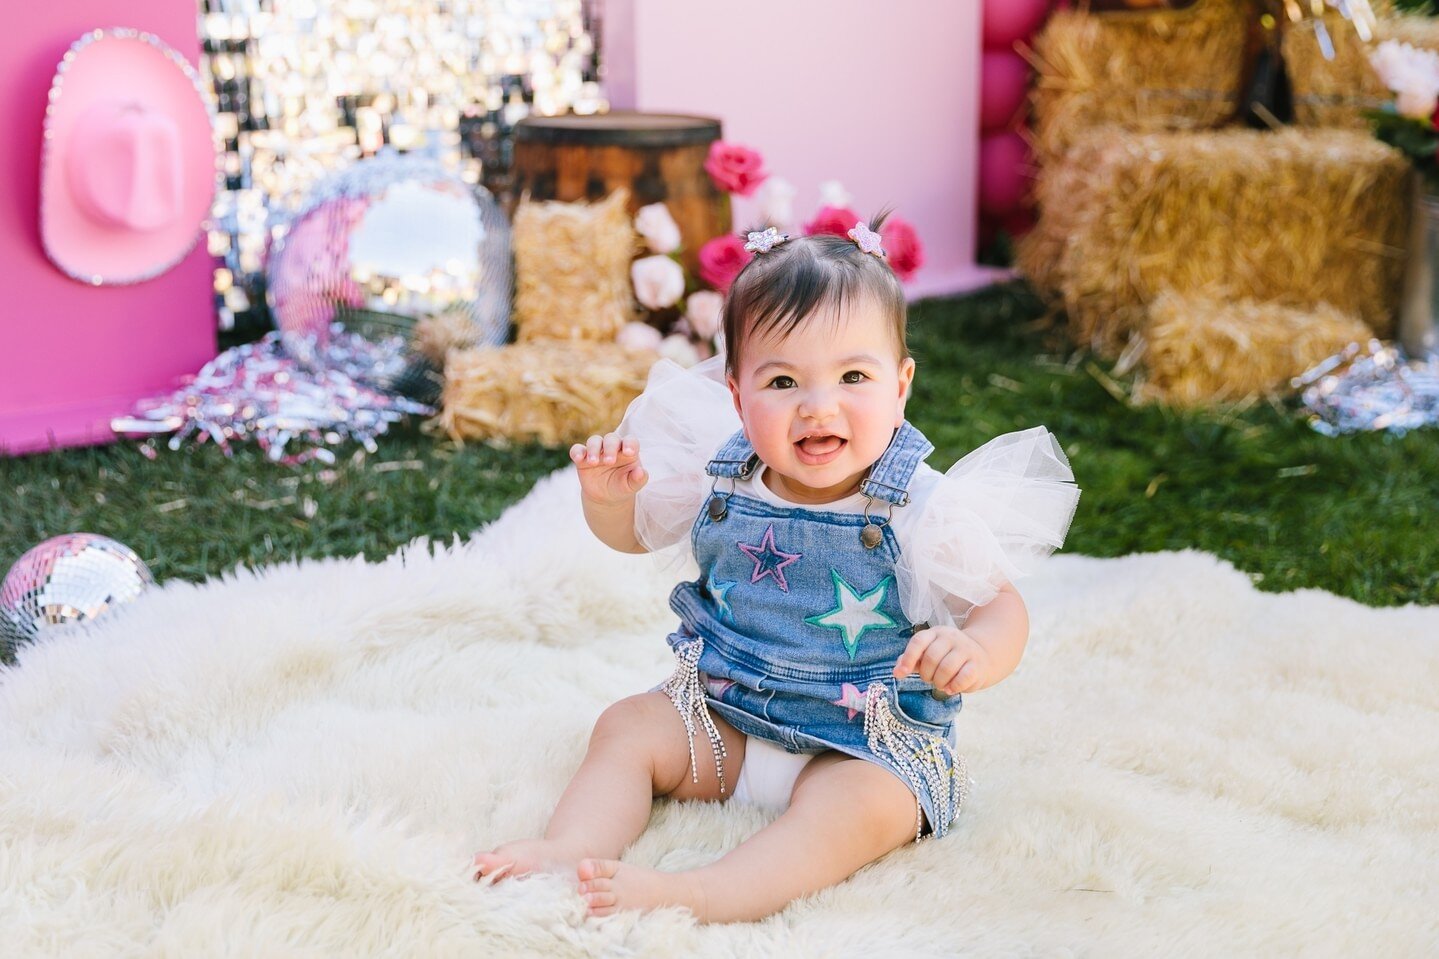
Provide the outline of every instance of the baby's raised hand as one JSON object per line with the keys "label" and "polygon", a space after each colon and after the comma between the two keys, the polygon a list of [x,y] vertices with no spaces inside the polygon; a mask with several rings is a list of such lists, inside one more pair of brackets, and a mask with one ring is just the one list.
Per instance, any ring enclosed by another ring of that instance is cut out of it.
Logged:
{"label": "baby's raised hand", "polygon": [[620,436],[612,432],[603,436],[593,435],[584,444],[576,443],[571,447],[570,456],[577,468],[584,498],[599,504],[619,503],[632,498],[646,484],[648,477],[639,460],[639,442],[637,438]]}
{"label": "baby's raised hand", "polygon": [[985,687],[990,667],[989,655],[981,645],[962,630],[951,626],[930,627],[916,632],[895,666],[894,675],[899,678],[915,673],[945,695],[971,692]]}

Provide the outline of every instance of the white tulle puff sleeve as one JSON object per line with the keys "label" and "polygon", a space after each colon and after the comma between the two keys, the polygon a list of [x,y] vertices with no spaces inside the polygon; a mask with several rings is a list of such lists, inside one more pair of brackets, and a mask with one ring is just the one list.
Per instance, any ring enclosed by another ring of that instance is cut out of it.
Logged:
{"label": "white tulle puff sleeve", "polygon": [[689,533],[702,504],[707,500],[713,481],[704,471],[710,458],[741,425],[724,378],[724,356],[717,356],[688,369],[668,360],[660,360],[652,367],[645,391],[630,404],[617,432],[638,438],[641,463],[649,475],[647,485],[637,494],[635,530],[638,540],[667,567],[691,557]]}
{"label": "white tulle puff sleeve", "polygon": [[912,622],[951,624],[956,614],[991,601],[1005,583],[1020,578],[1063,543],[1080,495],[1066,457],[1055,438],[1043,426],[996,437],[964,457],[943,475],[932,474],[928,489],[920,488],[915,506],[921,509],[905,537],[897,578],[905,614]]}

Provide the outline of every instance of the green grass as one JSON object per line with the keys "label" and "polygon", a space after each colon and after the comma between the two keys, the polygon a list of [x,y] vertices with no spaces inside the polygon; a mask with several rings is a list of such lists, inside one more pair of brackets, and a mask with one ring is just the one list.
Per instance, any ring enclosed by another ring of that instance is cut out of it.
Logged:
{"label": "green grass", "polygon": [[[1439,430],[1428,429],[1400,437],[1365,434],[1330,439],[1314,433],[1290,411],[1265,405],[1228,413],[1180,413],[1156,406],[1133,408],[1116,398],[1102,365],[1070,350],[1054,333],[1034,329],[1042,307],[1022,286],[1013,284],[966,298],[922,302],[912,313],[912,346],[920,367],[910,417],[939,447],[931,462],[944,466],[994,434],[1043,423],[1061,438],[1084,492],[1066,550],[1100,556],[1193,547],[1217,554],[1258,577],[1262,589],[1322,588],[1370,604],[1439,603]],[[347,451],[335,468],[274,466],[249,448],[228,459],[212,447],[189,448],[148,460],[130,443],[0,461],[0,570],[46,536],[83,530],[110,535],[138,551],[159,578],[201,579],[240,564],[260,565],[298,556],[365,555],[375,560],[418,535],[446,541],[492,520],[542,476],[568,462],[563,451],[455,445],[408,427],[381,438],[378,454]]]}

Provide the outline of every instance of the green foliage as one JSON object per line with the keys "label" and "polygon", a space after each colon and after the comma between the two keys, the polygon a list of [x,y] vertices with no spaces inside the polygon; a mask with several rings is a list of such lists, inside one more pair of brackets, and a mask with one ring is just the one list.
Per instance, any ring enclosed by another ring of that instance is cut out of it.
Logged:
{"label": "green foliage", "polygon": [[[947,464],[995,434],[1045,423],[1063,442],[1084,492],[1066,551],[1106,556],[1153,550],[1195,548],[1213,552],[1254,575],[1263,589],[1323,588],[1374,605],[1439,601],[1439,512],[1434,506],[1439,472],[1439,430],[1327,438],[1310,431],[1290,410],[1266,405],[1230,412],[1177,412],[1158,406],[1130,407],[1106,367],[1072,348],[1041,320],[1043,307],[1024,286],[1015,283],[965,298],[927,301],[913,309],[912,345],[920,368],[909,416],[937,443],[936,464]],[[491,521],[544,475],[567,464],[566,453],[528,446],[505,450],[439,441],[411,426],[382,438],[377,455],[348,452],[334,469],[278,467],[250,448],[228,460],[210,445],[146,459],[132,443],[0,460],[0,571],[40,539],[81,529],[111,536],[135,548],[161,579],[203,579],[239,565],[264,565],[296,557],[364,555],[375,560],[417,536],[446,541]]]}
{"label": "green foliage", "polygon": [[1439,192],[1439,164],[1436,160],[1436,151],[1439,147],[1439,134],[1431,120],[1411,118],[1399,114],[1390,106],[1383,109],[1363,111],[1375,135],[1381,141],[1397,148],[1407,156],[1424,178],[1428,191],[1432,193]]}
{"label": "green foliage", "polygon": [[1413,15],[1423,15],[1432,16],[1439,15],[1439,0],[1394,0],[1394,6],[1400,12]]}

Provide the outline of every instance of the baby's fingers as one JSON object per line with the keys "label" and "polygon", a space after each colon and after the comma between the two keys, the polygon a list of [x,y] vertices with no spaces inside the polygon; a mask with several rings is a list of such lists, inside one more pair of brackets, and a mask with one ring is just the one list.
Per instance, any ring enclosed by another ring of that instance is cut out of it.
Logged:
{"label": "baby's fingers", "polygon": [[628,470],[625,475],[625,479],[628,490],[632,493],[636,493],[642,489],[647,482],[648,476],[643,467],[636,463],[633,467]]}
{"label": "baby's fingers", "polygon": [[932,630],[922,630],[914,634],[906,648],[897,661],[893,674],[898,678],[902,678],[916,672],[920,662],[926,651],[938,634]]}
{"label": "baby's fingers", "polygon": [[638,440],[632,437],[623,437],[616,433],[610,433],[603,438],[602,449],[603,462],[607,465],[613,464],[622,466],[635,460],[638,454]]}
{"label": "baby's fingers", "polygon": [[593,434],[586,442],[574,444],[570,450],[570,458],[580,470],[593,466],[599,464],[599,454],[602,443],[602,437]]}

